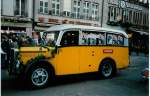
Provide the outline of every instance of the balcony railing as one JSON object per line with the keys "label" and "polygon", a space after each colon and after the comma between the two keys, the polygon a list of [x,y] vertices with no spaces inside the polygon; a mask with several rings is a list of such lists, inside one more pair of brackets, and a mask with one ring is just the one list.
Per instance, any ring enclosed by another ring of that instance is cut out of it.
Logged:
{"label": "balcony railing", "polygon": [[15,16],[28,17],[28,13],[24,11],[21,11],[21,15],[19,11],[20,10],[15,10],[14,13]]}
{"label": "balcony railing", "polygon": [[149,8],[149,3],[148,2],[146,3],[135,0],[128,0],[129,3],[140,5],[145,7]]}
{"label": "balcony railing", "polygon": [[[66,11],[61,12],[57,15],[58,14],[53,14],[53,11],[51,10],[48,11],[48,13],[39,12],[41,11],[38,9],[38,14],[41,14],[55,16],[64,17],[76,19],[90,20],[93,21],[99,21],[100,18],[98,16],[94,18],[92,18],[92,16],[87,15],[89,16],[85,18],[84,14],[79,14],[81,15],[76,16],[76,14],[72,12],[73,13],[70,12],[66,13]],[[67,15],[66,16],[66,14],[67,14]]]}

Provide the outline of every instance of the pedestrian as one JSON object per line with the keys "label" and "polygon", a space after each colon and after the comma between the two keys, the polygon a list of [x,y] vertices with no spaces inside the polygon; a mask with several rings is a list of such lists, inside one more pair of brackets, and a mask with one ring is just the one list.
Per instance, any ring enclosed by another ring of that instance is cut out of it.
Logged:
{"label": "pedestrian", "polygon": [[27,40],[28,46],[35,46],[35,44],[32,38],[28,36],[27,35]]}
{"label": "pedestrian", "polygon": [[18,48],[18,44],[17,40],[18,42],[17,37],[13,37],[12,39],[13,43],[12,41],[12,47],[14,48]]}
{"label": "pedestrian", "polygon": [[6,54],[7,56],[6,65],[10,63],[9,60],[10,60],[11,52],[10,54],[11,46],[10,42],[7,36],[3,36],[3,41],[2,39],[3,42],[1,44],[2,49]]}
{"label": "pedestrian", "polygon": [[46,35],[45,37],[43,34],[42,38],[39,39],[39,43],[44,46],[47,45]]}

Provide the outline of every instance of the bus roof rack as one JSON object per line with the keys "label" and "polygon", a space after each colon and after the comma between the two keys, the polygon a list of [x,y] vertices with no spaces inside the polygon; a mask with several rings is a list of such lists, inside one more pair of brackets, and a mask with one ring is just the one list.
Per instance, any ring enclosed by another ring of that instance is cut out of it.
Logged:
{"label": "bus roof rack", "polygon": [[111,29],[109,28],[98,27],[90,26],[81,25],[67,24],[63,24],[61,25],[55,25],[47,29],[46,31],[55,31],[66,30],[72,28],[73,29],[77,28],[82,29],[92,30],[96,30],[96,31],[100,30],[105,32],[106,31],[113,33],[114,32],[123,34],[124,36],[128,38],[128,36],[125,31]]}

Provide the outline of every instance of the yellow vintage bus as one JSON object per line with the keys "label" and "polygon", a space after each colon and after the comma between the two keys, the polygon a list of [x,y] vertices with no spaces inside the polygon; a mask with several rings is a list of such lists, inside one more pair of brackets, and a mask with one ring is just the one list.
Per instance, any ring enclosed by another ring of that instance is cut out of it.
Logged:
{"label": "yellow vintage bus", "polygon": [[128,35],[123,31],[115,30],[104,28],[88,26],[78,25],[64,24],[62,25],[56,25],[51,27],[44,32],[43,33],[42,38],[43,42],[39,46],[35,47],[21,47],[18,49],[12,49],[11,53],[13,54],[9,68],[9,73],[12,74],[18,74],[23,75],[26,79],[27,77],[28,82],[35,87],[42,87],[46,85],[47,85],[48,81],[54,79],[55,76],[64,75],[77,74],[93,72],[99,72],[100,79],[101,78],[108,78],[116,74],[117,69],[123,69],[127,67],[128,67],[129,62],[128,47]]}

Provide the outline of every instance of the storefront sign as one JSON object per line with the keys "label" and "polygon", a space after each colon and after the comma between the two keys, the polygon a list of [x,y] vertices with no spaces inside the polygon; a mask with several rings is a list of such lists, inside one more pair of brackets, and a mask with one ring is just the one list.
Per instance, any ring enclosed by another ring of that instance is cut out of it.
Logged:
{"label": "storefront sign", "polygon": [[135,9],[139,10],[143,10],[142,9],[139,5],[132,4],[127,2],[126,5],[126,7]]}
{"label": "storefront sign", "polygon": [[30,27],[28,28],[32,27],[32,24],[30,23],[19,23],[7,22],[3,22],[2,21],[1,26],[10,26],[14,27],[12,26],[17,27]]}
{"label": "storefront sign", "polygon": [[48,23],[59,23],[59,21],[60,20],[56,19],[49,18],[48,21]]}
{"label": "storefront sign", "polygon": [[62,20],[51,18],[49,18],[47,23],[44,23],[44,17],[39,17],[40,24],[39,22],[38,25],[39,26],[51,26],[48,24],[73,24],[82,25],[86,25],[90,26],[93,24],[84,22],[78,21],[74,21],[72,20],[73,21],[69,20],[66,19]]}
{"label": "storefront sign", "polygon": [[91,23],[86,23],[78,21],[77,20],[76,24],[81,25],[89,25],[90,27]]}
{"label": "storefront sign", "polygon": [[74,24],[74,21],[69,21],[69,24]]}

